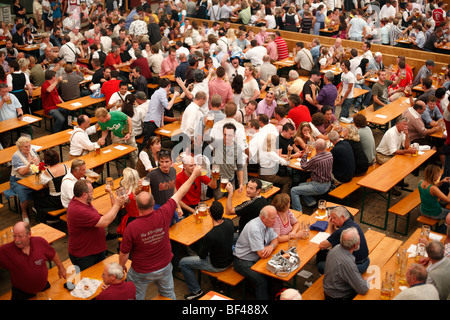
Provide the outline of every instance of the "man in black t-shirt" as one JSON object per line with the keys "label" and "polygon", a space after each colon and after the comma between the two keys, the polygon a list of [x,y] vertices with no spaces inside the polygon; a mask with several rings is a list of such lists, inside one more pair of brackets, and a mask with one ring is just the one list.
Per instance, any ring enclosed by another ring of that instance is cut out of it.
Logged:
{"label": "man in black t-shirt", "polygon": [[23,35],[25,27],[26,26],[20,23],[16,25],[16,33],[14,33],[12,37],[12,41],[14,45],[15,48],[18,49],[26,46],[24,42]]}
{"label": "man in black t-shirt", "polygon": [[302,93],[303,97],[303,105],[305,105],[309,110],[311,115],[319,111],[317,107],[314,104],[314,98],[317,96],[321,77],[320,71],[316,69],[311,70],[310,78],[305,82]]}
{"label": "man in black t-shirt", "polygon": [[212,272],[220,272],[226,270],[231,264],[233,259],[232,244],[233,246],[234,225],[231,220],[223,217],[224,208],[220,202],[214,201],[210,207],[210,211],[213,228],[204,236],[202,246],[199,252],[198,256],[190,256],[182,258],[179,265],[190,293],[185,295],[185,299],[190,300],[196,299],[204,294],[196,278],[196,270],[204,270]]}
{"label": "man in black t-shirt", "polygon": [[[230,182],[226,187],[228,194],[226,205],[226,213],[230,215],[235,214],[240,217],[239,222],[239,232],[242,231],[247,222],[259,216],[259,214],[262,208],[267,205],[267,200],[260,195],[262,184],[261,180],[257,178],[252,178],[247,185],[246,192],[246,196],[250,198],[250,199],[235,207],[233,207],[232,201],[233,191],[233,187]],[[238,234],[235,235],[235,240],[237,240],[237,236]]]}

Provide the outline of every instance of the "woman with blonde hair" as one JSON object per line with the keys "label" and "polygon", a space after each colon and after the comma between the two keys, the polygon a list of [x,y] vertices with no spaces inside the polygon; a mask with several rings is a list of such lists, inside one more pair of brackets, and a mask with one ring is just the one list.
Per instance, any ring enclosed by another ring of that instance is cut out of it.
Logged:
{"label": "woman with blonde hair", "polygon": [[31,189],[18,183],[18,181],[37,173],[34,169],[38,168],[40,161],[38,154],[31,146],[31,139],[22,135],[16,142],[17,150],[12,157],[11,163],[10,188],[19,198],[23,221],[29,223],[30,221],[28,215],[28,207],[34,196],[34,191]]}
{"label": "woman with blonde hair", "polygon": [[278,242],[287,242],[289,238],[293,237],[297,239],[302,238],[304,232],[300,228],[300,224],[299,222],[290,209],[290,195],[286,193],[282,193],[275,196],[271,204],[273,206],[274,206],[277,212],[276,220],[273,226],[274,231],[278,234]]}
{"label": "woman with blonde hair", "polygon": [[361,144],[360,139],[359,131],[355,125],[351,124],[344,128],[342,133],[345,140],[351,145],[355,162],[355,169],[354,176],[360,176],[364,175],[367,171],[369,166],[369,162],[363,148],[362,142]]}
{"label": "woman with blonde hair", "polygon": [[430,164],[425,168],[423,180],[420,181],[418,187],[421,201],[420,210],[423,216],[438,220],[446,219],[448,225],[450,221],[449,210],[441,206],[440,201],[447,203],[450,203],[450,191],[446,196],[440,189],[443,183],[450,183],[450,177],[441,178],[441,170],[439,166]]}
{"label": "woman with blonde hair", "polygon": [[[117,233],[122,236],[128,223],[135,219],[139,214],[136,202],[136,197],[141,191],[139,184],[139,176],[138,172],[134,169],[126,167],[123,171],[123,178],[120,183],[121,188],[125,190],[128,199],[124,208],[126,210],[126,214],[121,218],[121,221],[117,229]],[[106,183],[105,187],[105,191],[110,194],[111,206],[113,206],[115,202],[115,199],[113,195],[113,191],[110,185]]]}
{"label": "woman with blonde hair", "polygon": [[298,146],[303,150],[305,150],[307,145],[313,143],[314,143],[315,140],[311,134],[312,130],[311,126],[309,122],[303,121],[305,122],[301,122],[294,137],[294,143]]}

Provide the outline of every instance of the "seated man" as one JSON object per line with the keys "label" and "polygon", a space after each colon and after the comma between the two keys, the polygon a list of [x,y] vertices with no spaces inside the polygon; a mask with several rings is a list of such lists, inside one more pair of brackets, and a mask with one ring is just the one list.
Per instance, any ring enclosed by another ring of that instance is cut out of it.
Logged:
{"label": "seated man", "polygon": [[326,256],[330,249],[340,243],[340,237],[343,231],[348,228],[353,227],[357,229],[360,239],[360,245],[359,249],[354,251],[353,253],[358,270],[362,274],[365,272],[370,264],[370,260],[368,256],[369,252],[364,234],[360,226],[354,221],[352,216],[346,208],[342,206],[337,206],[330,210],[330,228],[331,234],[327,239],[322,241],[319,245],[321,251],[317,254],[316,261],[319,273],[323,274],[325,265]]}
{"label": "seated man", "polygon": [[201,296],[203,292],[196,278],[195,270],[204,270],[212,272],[220,272],[226,270],[231,264],[233,260],[233,253],[232,249],[233,243],[234,226],[231,220],[223,217],[224,208],[220,202],[214,201],[210,208],[210,214],[213,228],[204,236],[198,256],[191,256],[182,258],[179,265],[184,277],[187,286],[190,293],[184,296],[186,300],[191,300],[196,299]]}
{"label": "seated man", "polygon": [[228,193],[226,205],[226,214],[229,215],[236,214],[239,218],[239,228],[238,232],[241,232],[249,221],[257,217],[262,208],[267,205],[267,199],[260,195],[262,184],[261,180],[257,178],[253,178],[247,183],[246,193],[246,197],[250,198],[250,199],[235,207],[234,207],[232,203],[233,193],[233,186],[229,182],[226,187]]}
{"label": "seated man", "polygon": [[73,197],[73,189],[76,182],[81,179],[85,179],[86,168],[85,161],[80,159],[76,159],[72,161],[70,172],[65,175],[62,180],[61,185],[61,201],[62,205],[66,208],[68,207],[69,203]]}
{"label": "seated man", "polygon": [[[181,209],[183,210],[183,215],[186,217],[194,213],[195,212],[195,208],[201,200],[201,195],[202,183],[214,190],[217,186],[217,181],[208,177],[209,176],[204,175],[196,178],[193,183],[189,190],[183,197],[180,202]],[[182,159],[183,165],[183,170],[176,176],[175,185],[177,191],[185,181],[187,181],[191,175],[196,165],[193,156],[187,155]]]}
{"label": "seated man", "polygon": [[[429,129],[426,128],[421,116],[426,110],[426,104],[422,101],[418,101],[413,104],[414,105],[403,112],[403,116],[408,119],[408,130],[409,136],[411,143],[418,143],[422,145],[429,144],[429,135],[436,132],[441,130],[441,126],[436,126]],[[411,100],[411,105],[413,102]]]}
{"label": "seated man", "polygon": [[115,262],[105,265],[104,270],[102,276],[103,280],[102,289],[103,291],[94,299],[99,300],[135,300],[136,296],[136,289],[134,283],[131,281],[124,281],[124,270],[122,266]]}
{"label": "seated man", "polygon": [[268,288],[269,281],[267,277],[260,273],[252,270],[251,267],[262,258],[269,258],[278,244],[278,235],[272,228],[276,220],[277,210],[272,206],[266,206],[259,212],[259,217],[255,218],[248,223],[242,231],[236,243],[233,263],[235,270],[255,285],[255,296],[257,300],[265,300],[269,299]]}
{"label": "seated man", "polygon": [[98,124],[90,126],[90,120],[88,116],[82,113],[77,119],[77,125],[72,132],[70,140],[69,160],[79,157],[86,154],[90,151],[94,151],[96,143],[92,142],[89,138],[89,136],[97,132]]}
{"label": "seated man", "polygon": [[315,145],[316,151],[316,155],[308,161],[307,157],[309,152],[309,146],[306,147],[300,162],[302,169],[311,173],[311,181],[301,183],[297,186],[292,188],[290,193],[292,201],[292,209],[302,212],[302,206],[300,200],[300,196],[303,196],[305,201],[308,206],[312,206],[316,204],[316,200],[314,199],[314,195],[321,195],[327,192],[331,186],[333,163],[333,157],[331,153],[327,151],[325,140],[321,139],[317,139]]}
{"label": "seated man", "polygon": [[340,239],[340,243],[331,249],[327,256],[325,267],[323,283],[323,288],[325,296],[325,300],[332,300],[336,299],[341,300],[351,300],[358,294],[366,294],[369,289],[369,282],[362,277],[355,263],[353,252],[359,248],[360,242],[360,238],[357,230],[353,227],[343,230]]}
{"label": "seated man", "polygon": [[132,93],[128,91],[128,84],[123,81],[119,83],[119,90],[113,93],[112,94],[109,99],[106,108],[110,111],[118,111],[120,107],[124,104],[125,100],[125,98]]}
{"label": "seated man", "polygon": [[439,126],[444,123],[443,122],[443,117],[441,112],[437,106],[437,99],[435,95],[428,97],[427,101],[427,105],[426,109],[421,115],[422,120],[426,128],[429,129],[433,127]]}
{"label": "seated man", "polygon": [[56,78],[56,72],[48,69],[45,74],[45,81],[41,88],[41,101],[45,114],[50,115],[55,121],[53,127],[53,131],[54,133],[62,131],[67,125],[67,120],[68,110],[61,108],[57,107],[57,104],[64,103],[64,102],[60,96],[56,87],[62,81],[62,77]]}

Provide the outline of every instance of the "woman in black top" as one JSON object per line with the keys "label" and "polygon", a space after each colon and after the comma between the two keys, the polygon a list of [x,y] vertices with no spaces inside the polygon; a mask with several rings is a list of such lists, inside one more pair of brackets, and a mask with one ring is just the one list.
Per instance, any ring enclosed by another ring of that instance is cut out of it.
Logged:
{"label": "woman in black top", "polygon": [[[25,89],[28,85],[26,75],[20,70],[20,66],[16,60],[9,61],[10,73],[12,80],[12,88],[11,93],[15,95],[21,104],[24,114],[30,114],[29,104],[32,101],[31,94],[29,99]],[[33,91],[30,88],[29,91]]]}
{"label": "woman in black top", "polygon": [[26,9],[22,6],[20,4],[19,0],[15,0],[14,3],[13,7],[13,11],[16,17],[24,19],[26,19]]}

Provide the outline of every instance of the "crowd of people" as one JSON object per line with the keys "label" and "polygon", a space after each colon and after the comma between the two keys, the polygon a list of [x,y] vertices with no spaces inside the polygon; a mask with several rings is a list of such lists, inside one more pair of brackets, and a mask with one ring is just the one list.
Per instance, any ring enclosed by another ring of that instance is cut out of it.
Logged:
{"label": "crowd of people", "polygon": [[[435,51],[442,41],[448,41],[450,23],[442,3],[417,1],[327,1],[323,2],[226,0],[169,1],[152,8],[146,0],[127,12],[120,1],[107,0],[104,5],[95,1],[34,1],[32,17],[16,0],[14,25],[0,24],[0,34],[6,41],[0,52],[0,121],[31,114],[37,107],[32,91],[41,88],[40,105],[46,115],[54,119],[53,133],[69,128],[76,115],[56,105],[95,93],[102,93],[106,102],[94,106],[97,123],[92,124],[87,114],[77,115],[70,141],[70,168],[61,162],[58,153],[51,149],[45,151],[42,161],[33,147],[28,127],[21,130],[11,162],[10,192],[19,197],[22,219],[14,228],[15,242],[0,247],[0,265],[11,271],[12,299],[28,298],[48,287],[45,270],[25,270],[17,267],[17,249],[29,254],[32,242],[39,243],[42,259],[55,262],[64,278],[65,271],[54,251],[30,234],[30,212],[34,212],[37,222],[53,223],[49,211],[66,208],[69,237],[68,252],[71,262],[83,270],[105,259],[107,234],[105,230],[116,220],[120,222],[116,232],[121,238],[118,263],[105,266],[104,290],[99,299],[144,299],[149,283],[155,282],[161,295],[175,300],[173,275],[174,269],[182,271],[189,292],[184,299],[197,299],[204,294],[195,276],[196,269],[221,272],[231,266],[254,285],[256,299],[270,299],[271,280],[250,268],[259,260],[274,253],[279,243],[302,238],[304,231],[291,211],[316,206],[318,197],[366,172],[372,163],[383,164],[395,155],[416,153],[413,144],[428,145],[438,151],[427,165],[425,177],[420,185],[422,214],[450,224],[450,217],[438,200],[449,203],[450,152],[448,139],[432,139],[429,135],[450,128],[449,102],[450,71],[447,67],[432,88],[435,61],[430,60],[414,75],[404,56],[399,56],[396,67],[383,65],[383,52],[372,53],[370,44],[394,45],[396,39],[406,34],[415,41],[416,49]],[[324,291],[327,299],[350,299],[357,293],[366,294],[369,283],[361,277],[370,263],[364,233],[345,208],[339,206],[330,211],[331,236],[322,243],[316,259],[319,272],[324,274]],[[125,197],[116,195],[108,184],[105,188],[111,199],[111,207],[103,216],[92,206],[94,183],[88,172],[101,173],[104,166],[89,169],[80,157],[110,142],[136,147],[127,169],[117,167]],[[213,227],[204,238],[201,249],[184,257],[179,246],[169,240],[169,227],[197,211],[201,202],[213,198],[209,209]],[[414,292],[415,297],[447,299],[450,279],[440,268],[444,248],[432,242],[428,245],[430,259],[408,271],[418,283],[432,283],[425,293]],[[407,97],[411,106],[396,120],[377,145],[366,118],[360,111],[370,105],[376,110],[402,97]],[[319,35],[319,30],[340,24],[334,46],[322,46],[318,37],[308,45],[299,40],[292,53],[295,63],[285,79],[273,63],[291,55],[279,30]],[[42,195],[17,182],[34,174],[43,161],[45,167],[39,179],[47,187]],[[169,141],[161,141],[154,130],[179,120],[181,133]],[[261,195],[264,181],[280,187],[280,192],[270,201]],[[341,39],[363,41],[362,55],[355,48],[345,53]],[[22,51],[39,34],[42,38],[37,51],[29,53]],[[0,134],[0,143],[4,149],[13,145],[10,134]],[[233,195],[245,192],[249,200],[233,206]],[[343,72],[338,75],[323,70],[336,63]],[[210,29],[190,17],[214,20]],[[293,169],[289,164],[292,159],[298,159],[303,170]],[[413,98],[412,88],[419,85],[424,92]],[[301,298],[298,292],[286,291],[283,297]],[[174,165],[176,158],[182,162],[182,171],[177,174]],[[230,27],[231,17],[241,23],[237,30]],[[355,97],[354,88],[366,89],[368,93]],[[369,86],[365,80],[377,74],[377,81]],[[237,225],[223,214],[240,217]],[[133,261],[129,271],[124,265],[131,256]],[[257,34],[248,25],[261,26]],[[144,181],[148,182],[149,192],[143,191]],[[225,206],[218,201],[222,196],[227,198]],[[41,275],[30,282],[25,281],[35,274]],[[92,76],[84,85],[85,76]],[[402,194],[394,188],[393,195]]]}

